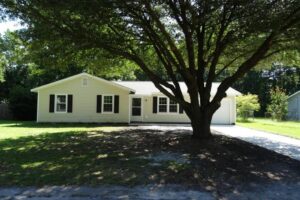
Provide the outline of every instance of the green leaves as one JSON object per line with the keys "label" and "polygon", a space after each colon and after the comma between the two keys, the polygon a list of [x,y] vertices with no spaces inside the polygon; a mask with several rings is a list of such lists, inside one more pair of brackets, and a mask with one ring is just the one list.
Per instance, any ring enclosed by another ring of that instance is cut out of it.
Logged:
{"label": "green leaves", "polygon": [[272,118],[277,120],[280,121],[284,119],[287,113],[288,109],[287,110],[288,104],[288,96],[284,93],[286,92],[278,87],[275,87],[277,88],[271,90],[270,93],[271,97],[271,101],[270,104],[267,109],[270,114],[271,114]]}
{"label": "green leaves", "polygon": [[248,117],[252,117],[254,116],[253,113],[254,111],[258,111],[260,109],[260,105],[258,101],[258,97],[259,96],[248,93],[247,95],[244,95],[236,97],[237,107],[237,112],[240,117],[245,121],[247,121]]}

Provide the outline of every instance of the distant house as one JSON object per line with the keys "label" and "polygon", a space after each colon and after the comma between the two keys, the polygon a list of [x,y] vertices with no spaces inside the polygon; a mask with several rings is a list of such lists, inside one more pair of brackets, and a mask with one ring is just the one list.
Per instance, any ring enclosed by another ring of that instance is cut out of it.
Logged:
{"label": "distant house", "polygon": [[295,120],[300,120],[300,91],[297,92],[288,97],[288,119]]}
{"label": "distant house", "polygon": [[[155,123],[159,122],[172,123],[188,123],[190,122],[183,110],[177,103],[169,99],[156,88],[152,82],[148,81],[108,81],[101,78],[90,75],[86,73],[82,73],[77,75],[35,88],[30,91],[38,93],[37,114],[37,122],[80,122],[103,123],[117,123],[148,122]],[[241,94],[232,88],[227,89],[227,97],[222,100],[221,106],[214,115],[211,123],[218,124],[234,124],[236,121],[236,102],[235,97]],[[187,87],[182,81],[180,85],[186,99],[188,99]],[[212,97],[216,93],[219,83],[214,83],[212,87]]]}

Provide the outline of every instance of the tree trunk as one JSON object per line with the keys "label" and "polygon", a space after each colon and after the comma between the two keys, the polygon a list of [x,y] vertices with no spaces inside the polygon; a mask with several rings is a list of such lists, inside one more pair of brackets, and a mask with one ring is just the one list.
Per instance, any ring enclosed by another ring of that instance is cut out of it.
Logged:
{"label": "tree trunk", "polygon": [[205,111],[196,112],[198,111],[192,111],[191,115],[189,117],[191,121],[191,125],[193,130],[193,134],[192,137],[196,139],[208,139],[212,137],[212,136],[210,128],[212,118],[212,114],[206,109],[203,110]]}

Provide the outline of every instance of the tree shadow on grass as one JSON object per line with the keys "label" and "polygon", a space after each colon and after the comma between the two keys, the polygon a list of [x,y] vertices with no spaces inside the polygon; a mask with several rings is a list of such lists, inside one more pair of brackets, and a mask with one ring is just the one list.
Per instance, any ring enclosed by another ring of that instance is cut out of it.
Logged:
{"label": "tree shadow on grass", "polygon": [[[106,133],[102,132],[74,132],[46,134],[16,139],[0,140],[0,186],[31,186],[54,185],[89,185],[112,184],[131,186],[143,184],[179,184],[192,187],[199,186],[207,190],[218,191],[231,191],[248,187],[252,184],[280,182],[296,183],[300,181],[300,162],[237,139],[216,135],[213,139],[205,141],[190,140],[190,132],[185,130],[168,131],[150,130],[126,130]],[[167,153],[171,158],[163,159]]]}
{"label": "tree shadow on grass", "polygon": [[118,127],[128,126],[127,122],[123,124],[121,123],[77,123],[38,123],[31,121],[0,121],[0,126],[2,123],[2,127],[6,127],[25,128],[94,128],[111,126]]}

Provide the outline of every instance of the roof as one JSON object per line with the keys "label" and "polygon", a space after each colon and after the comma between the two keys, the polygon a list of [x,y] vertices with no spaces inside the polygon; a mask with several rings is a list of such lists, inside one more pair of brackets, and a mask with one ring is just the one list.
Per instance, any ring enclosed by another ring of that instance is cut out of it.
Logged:
{"label": "roof", "polygon": [[299,94],[300,94],[300,90],[296,92],[288,97],[288,99],[289,99]]}
{"label": "roof", "polygon": [[[161,94],[161,93],[155,86],[151,81],[115,81],[115,83],[119,84],[126,87],[134,89],[137,92],[134,94],[142,95]],[[236,90],[232,88],[229,88],[226,92],[227,95],[230,96],[237,96],[242,94]],[[212,84],[212,86],[211,95],[215,95],[220,84],[216,82]],[[180,86],[181,89],[183,93],[187,93],[187,87],[185,83],[183,82],[179,82]]]}
{"label": "roof", "polygon": [[[67,81],[75,79],[79,77],[83,77],[85,76],[101,82],[104,82],[115,86],[121,89],[123,89],[138,95],[146,95],[161,94],[161,93],[155,86],[151,81],[109,81],[86,73],[81,73],[76,75],[63,79],[35,88],[30,91],[35,92],[37,92],[44,89],[57,85],[61,84]],[[229,88],[225,93],[229,96],[234,96],[241,95],[241,93],[236,90],[232,88]],[[211,93],[211,95],[215,95],[220,84],[221,83],[213,83]],[[183,82],[179,82],[180,86],[181,89],[183,93],[187,93],[187,87],[185,83]]]}
{"label": "roof", "polygon": [[110,81],[94,76],[87,73],[81,73],[70,77],[53,82],[30,90],[32,91],[30,92],[38,92],[40,90],[48,88],[65,82],[68,81],[75,79],[79,77],[81,77],[85,76],[93,79],[99,81],[107,83],[115,86],[121,89],[127,90],[131,92],[135,92],[135,90],[119,84],[113,83],[115,82]]}

